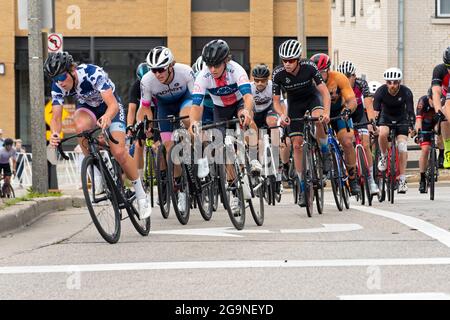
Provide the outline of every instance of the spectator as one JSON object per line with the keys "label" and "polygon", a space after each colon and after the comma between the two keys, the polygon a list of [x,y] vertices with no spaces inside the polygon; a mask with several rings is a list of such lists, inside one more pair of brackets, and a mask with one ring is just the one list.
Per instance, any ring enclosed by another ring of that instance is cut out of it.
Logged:
{"label": "spectator", "polygon": [[22,178],[24,167],[24,159],[26,151],[23,147],[22,144],[22,140],[20,139],[16,139],[14,149],[16,150],[17,154],[17,177],[19,181],[19,188],[23,189],[23,176]]}

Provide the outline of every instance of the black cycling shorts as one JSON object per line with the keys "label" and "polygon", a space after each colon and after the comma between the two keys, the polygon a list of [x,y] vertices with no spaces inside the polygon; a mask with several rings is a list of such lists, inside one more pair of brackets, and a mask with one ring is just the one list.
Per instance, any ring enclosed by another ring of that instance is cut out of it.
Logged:
{"label": "black cycling shorts", "polygon": [[[320,95],[318,92],[302,100],[289,100],[288,96],[288,116],[290,119],[299,118],[303,117],[307,111],[311,112],[318,109],[323,109]],[[303,136],[304,126],[303,122],[296,121],[290,123],[289,130],[289,137],[299,136]]]}
{"label": "black cycling shorts", "polygon": [[[235,104],[231,106],[224,107],[218,106],[216,106],[215,104],[213,114],[214,112],[214,121],[215,123],[233,119],[237,117],[240,110],[244,108],[244,100],[242,99]],[[225,133],[227,128],[223,127],[219,127],[218,129],[222,132],[222,133],[225,138]]]}
{"label": "black cycling shorts", "polygon": [[6,177],[8,177],[12,176],[12,173],[11,168],[9,163],[5,164],[0,164],[0,174],[2,174]]}
{"label": "black cycling shorts", "polygon": [[[378,122],[378,126],[381,126],[392,123],[392,121],[396,121],[398,125],[399,124],[408,124],[408,121],[405,115],[394,116],[381,112]],[[397,136],[399,135],[403,135],[408,136],[409,131],[408,126],[399,126],[401,127],[397,127]]]}

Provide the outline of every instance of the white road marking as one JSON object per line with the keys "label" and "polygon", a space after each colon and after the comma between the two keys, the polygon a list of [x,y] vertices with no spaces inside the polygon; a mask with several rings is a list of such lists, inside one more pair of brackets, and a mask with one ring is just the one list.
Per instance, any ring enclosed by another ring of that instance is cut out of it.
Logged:
{"label": "white road marking", "polygon": [[360,211],[391,219],[399,222],[411,228],[414,228],[430,237],[435,239],[450,248],[450,232],[447,231],[432,224],[417,218],[409,216],[394,212],[379,209],[375,208],[356,205],[353,204],[350,208]]}
{"label": "white road marking", "polygon": [[386,294],[378,294],[356,295],[349,295],[337,296],[341,300],[450,300],[450,294],[446,293],[430,292],[425,293],[408,293]]}
{"label": "white road marking", "polygon": [[323,228],[300,229],[283,229],[279,231],[282,233],[322,233],[337,232],[354,231],[363,229],[362,225],[356,224],[322,224]]}
{"label": "white road marking", "polygon": [[7,274],[57,273],[90,272],[132,271],[154,270],[193,269],[224,269],[247,268],[299,268],[322,267],[351,267],[374,266],[401,266],[434,265],[450,265],[450,257],[442,257],[438,258],[416,258],[394,259],[351,259],[329,260],[246,260],[210,261],[189,261],[167,262],[129,263],[105,264],[77,265],[60,265],[38,266],[22,266],[0,267],[0,275]]}

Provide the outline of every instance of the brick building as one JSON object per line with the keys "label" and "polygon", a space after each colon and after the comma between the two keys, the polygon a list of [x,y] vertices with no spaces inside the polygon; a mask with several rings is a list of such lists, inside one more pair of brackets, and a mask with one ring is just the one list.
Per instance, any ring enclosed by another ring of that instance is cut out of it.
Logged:
{"label": "brick building", "polygon": [[[178,62],[190,64],[194,62],[206,42],[213,38],[222,38],[228,41],[232,50],[233,58],[241,63],[248,72],[254,64],[265,63],[271,66],[278,63],[276,48],[284,39],[297,37],[297,0],[79,0],[75,1],[63,0],[56,0],[56,32],[64,35],[64,49],[72,53],[76,61],[94,63],[103,66],[113,80],[124,103],[128,103],[128,89],[135,77],[134,72],[136,66],[143,60],[150,49],[157,45],[166,45],[171,48]],[[21,137],[26,145],[29,140],[29,96],[27,31],[19,30],[17,18],[17,0],[1,0],[0,5],[2,16],[0,23],[0,63],[5,63],[6,73],[0,76],[0,126],[4,131],[4,136]],[[330,0],[305,0],[305,17],[308,54],[320,51],[328,51],[328,46],[330,27]]]}
{"label": "brick building", "polygon": [[365,74],[368,80],[383,81],[383,71],[390,67],[400,67],[402,59],[403,61],[404,83],[412,89],[416,101],[421,96],[425,94],[430,85],[433,67],[437,64],[442,62],[442,54],[445,48],[450,45],[450,0],[410,0],[404,1],[404,51],[402,56],[399,40],[399,21],[401,21],[399,13],[399,0],[333,0],[331,4],[331,24],[332,29],[330,53],[335,65],[344,60],[352,60],[358,68],[358,74]]}

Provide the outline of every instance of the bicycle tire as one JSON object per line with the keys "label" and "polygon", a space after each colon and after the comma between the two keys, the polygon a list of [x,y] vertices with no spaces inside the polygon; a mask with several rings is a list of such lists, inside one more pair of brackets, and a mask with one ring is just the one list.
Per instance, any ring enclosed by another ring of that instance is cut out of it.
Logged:
{"label": "bicycle tire", "polygon": [[213,192],[214,194],[213,199],[213,211],[215,212],[218,210],[220,193],[220,189],[218,173],[218,168],[216,163],[212,163],[210,166],[211,177],[213,178]]}
{"label": "bicycle tire", "polygon": [[[361,190],[361,197],[362,199],[366,198],[367,200],[368,205],[371,206],[372,204],[372,199],[370,191],[369,180],[369,171],[368,167],[367,158],[364,148],[362,146],[358,148],[357,149],[357,157],[361,175],[360,179],[362,179],[361,184],[360,182]],[[363,206],[366,202],[362,200],[362,204]]]}
{"label": "bicycle tire", "polygon": [[[199,181],[202,185],[202,193],[196,193],[196,201],[201,215],[205,221],[209,221],[211,219],[214,209],[214,179],[210,173],[203,181]],[[205,200],[207,197],[208,201]]]}
{"label": "bicycle tire", "polygon": [[[169,190],[169,184],[166,155],[166,151],[165,147],[162,143],[158,148],[156,160],[156,164],[155,171],[156,171],[157,183],[158,199],[161,213],[164,219],[168,219],[170,212],[170,208],[171,198]],[[164,162],[166,167],[165,174],[161,170],[162,162]]]}
{"label": "bicycle tire", "polygon": [[314,209],[313,208],[314,196],[313,175],[312,152],[309,144],[305,143],[303,146],[303,178],[305,182],[305,190],[304,190],[306,202],[306,210],[308,217],[312,217]]}
{"label": "bicycle tire", "polygon": [[378,202],[382,203],[383,202],[385,201],[386,195],[386,185],[385,176],[384,172],[379,171],[378,168],[378,164],[380,157],[381,154],[378,145],[378,143],[376,143],[375,158],[373,164],[373,169],[375,182],[376,182],[380,191],[377,196]]}
{"label": "bicycle tire", "polygon": [[390,186],[389,185],[390,196],[390,200],[391,204],[394,204],[395,191],[396,175],[396,165],[397,159],[396,150],[396,146],[395,142],[392,142],[390,158],[389,166],[390,166],[389,178],[389,182]]}
{"label": "bicycle tire", "polygon": [[346,171],[346,167],[344,163],[344,161],[341,155],[338,157],[339,161],[340,171],[341,175],[340,179],[342,190],[343,198],[343,202],[346,209],[350,209],[350,190],[348,178]]}
{"label": "bicycle tire", "polygon": [[181,169],[181,181],[179,185],[181,188],[180,190],[185,193],[185,207],[183,212],[178,206],[179,190],[175,190],[175,185],[174,168],[173,157],[172,153],[176,150],[173,145],[169,152],[168,165],[168,170],[169,192],[171,196],[173,208],[176,216],[178,220],[182,225],[186,225],[188,222],[190,217],[191,199],[190,185],[188,176],[187,169],[183,163],[180,163]]}
{"label": "bicycle tire", "polygon": [[435,189],[436,173],[436,169],[437,165],[436,160],[436,149],[432,147],[430,153],[430,160],[428,165],[430,169],[429,179],[430,196],[430,200],[434,201],[435,195]]}
{"label": "bicycle tire", "polygon": [[[111,244],[117,243],[120,237],[121,231],[121,215],[117,198],[115,191],[115,186],[109,174],[105,174],[103,171],[108,169],[104,168],[99,170],[102,174],[102,177],[105,189],[106,201],[109,201],[114,211],[114,222],[113,231],[111,232],[106,231],[96,213],[89,193],[91,191],[95,193],[94,171],[93,167],[99,165],[99,162],[90,155],[88,155],[83,160],[81,170],[81,180],[83,192],[85,199],[87,208],[96,228],[104,240]],[[91,176],[91,190],[89,190],[88,181],[88,174]],[[88,168],[91,168],[88,173]],[[92,196],[95,200],[95,195]]]}
{"label": "bicycle tire", "polygon": [[314,191],[316,202],[316,206],[319,214],[323,214],[324,204],[324,187],[323,168],[322,155],[319,148],[317,143],[314,148],[314,152],[312,153],[313,157],[314,179]]}
{"label": "bicycle tire", "polygon": [[145,157],[144,172],[143,183],[145,192],[150,195],[150,200],[152,209],[154,206],[154,175],[155,171],[154,170],[155,167],[154,162],[154,153],[151,148],[152,147],[146,147]]}
{"label": "bicycle tire", "polygon": [[[220,180],[221,192],[224,206],[228,213],[230,219],[234,227],[238,230],[242,230],[245,225],[245,203],[242,184],[238,175],[237,176],[235,165],[232,165],[236,179],[234,181],[238,184],[234,186],[229,185],[227,178],[225,164],[220,164],[219,167]],[[236,216],[232,211],[230,200],[231,193],[235,193],[234,197],[237,197],[240,203],[239,208],[239,212]]]}
{"label": "bicycle tire", "polygon": [[4,185],[5,190],[4,195],[5,198],[12,199],[16,197],[15,194],[15,193],[14,189],[10,183],[5,186]]}
{"label": "bicycle tire", "polygon": [[337,160],[336,155],[333,149],[331,149],[330,155],[332,159],[332,166],[330,172],[330,180],[332,187],[333,194],[335,201],[337,207],[339,211],[343,211],[343,191],[342,184],[340,180],[338,165],[338,161]]}
{"label": "bicycle tire", "polygon": [[[250,165],[248,156],[246,156],[246,171],[249,183],[249,187],[251,192],[252,198],[247,200],[253,218],[257,226],[262,226],[264,222],[264,188],[266,181],[260,174],[254,175],[250,173]],[[274,206],[274,190],[272,187],[271,194],[271,199]],[[270,176],[273,177],[275,180],[275,176]]]}

